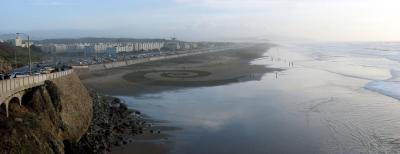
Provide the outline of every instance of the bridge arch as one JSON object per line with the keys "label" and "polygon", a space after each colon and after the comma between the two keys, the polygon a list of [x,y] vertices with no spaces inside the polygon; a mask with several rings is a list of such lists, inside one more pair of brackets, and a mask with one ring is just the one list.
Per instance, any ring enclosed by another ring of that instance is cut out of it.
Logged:
{"label": "bridge arch", "polygon": [[23,94],[19,93],[17,93],[15,94],[8,98],[10,99],[6,100],[6,102],[2,104],[5,104],[6,115],[8,118],[9,114],[9,104],[12,103],[19,103],[17,104],[22,105],[22,98]]}
{"label": "bridge arch", "polygon": [[15,97],[11,97],[8,104],[13,103],[17,103],[21,104],[21,99],[17,96],[13,96]]}
{"label": "bridge arch", "polygon": [[0,108],[6,112],[7,115],[8,109],[7,103],[1,103],[0,106]]}
{"label": "bridge arch", "polygon": [[73,69],[49,74],[44,74],[20,78],[16,78],[4,80],[0,80],[0,105],[5,105],[6,113],[8,118],[8,106],[11,100],[16,99],[17,99],[19,104],[22,105],[22,98],[28,89],[35,87],[37,87],[43,85],[46,80],[51,80],[65,76],[69,75],[69,74],[73,73]]}

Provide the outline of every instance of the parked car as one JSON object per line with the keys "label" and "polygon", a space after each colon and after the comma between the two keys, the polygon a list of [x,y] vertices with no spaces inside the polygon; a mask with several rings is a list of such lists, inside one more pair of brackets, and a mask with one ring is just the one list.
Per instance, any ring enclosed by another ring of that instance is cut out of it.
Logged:
{"label": "parked car", "polygon": [[15,78],[27,77],[30,76],[29,74],[20,72],[13,72],[9,74],[10,78],[10,79]]}
{"label": "parked car", "polygon": [[55,68],[49,67],[44,67],[44,69],[51,72],[55,70]]}
{"label": "parked car", "polygon": [[0,74],[0,80],[5,80],[7,77],[8,76],[4,74]]}
{"label": "parked car", "polygon": [[50,71],[45,69],[41,69],[40,72],[42,74],[48,74],[52,72]]}
{"label": "parked car", "polygon": [[33,75],[40,75],[42,73],[40,71],[37,71],[33,72]]}

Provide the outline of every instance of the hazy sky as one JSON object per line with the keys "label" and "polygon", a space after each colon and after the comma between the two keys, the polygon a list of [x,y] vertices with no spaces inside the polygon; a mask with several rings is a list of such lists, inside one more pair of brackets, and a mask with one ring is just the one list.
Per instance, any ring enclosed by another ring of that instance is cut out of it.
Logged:
{"label": "hazy sky", "polygon": [[139,0],[1,0],[0,5],[0,33],[27,32],[38,38],[43,37],[82,37],[86,36],[107,37],[159,37],[166,38],[175,35],[179,38],[193,40],[209,40],[243,38],[299,38],[319,40],[348,41],[400,41],[400,0]]}

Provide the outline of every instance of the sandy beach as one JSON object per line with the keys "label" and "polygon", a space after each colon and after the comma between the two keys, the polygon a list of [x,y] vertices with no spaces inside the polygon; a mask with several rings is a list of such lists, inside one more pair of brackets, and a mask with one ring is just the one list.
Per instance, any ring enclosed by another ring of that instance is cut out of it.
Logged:
{"label": "sandy beach", "polygon": [[[261,57],[268,49],[269,45],[257,45],[243,49],[235,49],[218,52],[166,60],[157,61],[100,71],[93,73],[85,74],[81,74],[80,78],[85,85],[90,88],[105,94],[115,96],[139,96],[143,94],[156,93],[169,90],[176,90],[195,87],[215,86],[247,81],[258,80],[267,72],[276,71],[280,71],[280,69],[273,69],[257,65],[251,65],[250,61]],[[180,129],[176,127],[167,125],[163,122],[154,120],[149,116],[145,116],[144,120],[152,124],[151,130],[156,130],[162,133],[151,133],[145,129],[143,134],[138,135],[131,139],[134,141],[126,146],[117,147],[113,149],[112,153],[168,153],[171,149],[171,144],[168,140],[168,132],[173,132]]]}
{"label": "sandy beach", "polygon": [[[388,70],[395,69],[398,64],[390,60],[374,57],[375,51],[359,52],[359,47],[355,45],[355,50],[347,45],[336,46],[318,45],[293,45],[281,46],[270,49],[264,46],[256,46],[242,50],[235,50],[148,63],[104,71],[81,77],[86,86],[117,97],[126,102],[129,107],[148,115],[147,119],[156,119],[151,124],[155,126],[169,126],[181,128],[177,130],[158,130],[168,135],[161,137],[144,135],[131,144],[113,149],[116,153],[129,153],[140,149],[146,151],[148,146],[155,153],[170,153],[174,154],[191,153],[197,154],[244,153],[286,153],[290,154],[329,153],[398,153],[398,146],[400,107],[397,99],[380,94],[382,91],[368,91],[369,84],[382,80],[390,84],[394,78]],[[295,64],[288,65],[291,61]]]}
{"label": "sandy beach", "polygon": [[278,71],[281,69],[267,68],[263,66],[249,64],[250,61],[261,57],[269,47],[268,45],[257,45],[243,49],[236,49],[207,54],[197,55],[173,59],[151,62],[106,70],[99,71],[94,73],[86,74],[81,75],[82,82],[87,86],[103,93],[116,96],[131,96],[146,93],[154,93],[166,90],[174,90],[183,88],[221,85],[238,82],[254,80],[259,80],[265,72]]}

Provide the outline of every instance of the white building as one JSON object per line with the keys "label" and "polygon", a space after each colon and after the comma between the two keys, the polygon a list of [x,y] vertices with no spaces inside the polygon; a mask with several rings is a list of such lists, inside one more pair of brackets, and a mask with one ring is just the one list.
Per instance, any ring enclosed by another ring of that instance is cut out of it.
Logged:
{"label": "white building", "polygon": [[22,47],[23,43],[21,42],[23,42],[19,35],[17,35],[15,41],[15,46],[20,47]]}
{"label": "white building", "polygon": [[[24,47],[24,48],[28,47],[28,42],[24,42],[26,43],[21,43],[23,44],[19,47]],[[33,45],[33,43],[31,42],[29,42],[29,47]]]}
{"label": "white building", "polygon": [[174,50],[172,51],[176,50],[180,50],[181,48],[181,46],[179,42],[173,41],[175,42],[171,42],[165,43],[164,47],[168,50]]}
{"label": "white building", "polygon": [[67,45],[63,44],[56,44],[54,45],[55,47],[55,52],[62,53],[62,52],[66,52],[67,50]]}
{"label": "white building", "polygon": [[45,52],[52,53],[56,51],[56,49],[54,45],[41,45],[39,46],[41,50]]}

